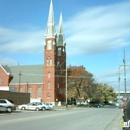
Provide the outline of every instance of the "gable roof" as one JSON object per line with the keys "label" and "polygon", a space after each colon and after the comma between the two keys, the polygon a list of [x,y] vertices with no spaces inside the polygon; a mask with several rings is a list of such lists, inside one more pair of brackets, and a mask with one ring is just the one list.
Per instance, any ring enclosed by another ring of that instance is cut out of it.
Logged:
{"label": "gable roof", "polygon": [[19,80],[21,84],[24,83],[22,84],[32,83],[36,83],[40,84],[42,83],[43,85],[43,79],[44,81],[43,76],[43,65],[21,65],[23,66],[19,65],[21,66],[9,66],[10,69],[13,76],[13,78],[11,82],[9,83],[12,84],[19,84]]}
{"label": "gable roof", "polygon": [[13,76],[9,67],[7,66],[1,65],[1,66],[6,73],[8,75],[12,77],[13,77]]}

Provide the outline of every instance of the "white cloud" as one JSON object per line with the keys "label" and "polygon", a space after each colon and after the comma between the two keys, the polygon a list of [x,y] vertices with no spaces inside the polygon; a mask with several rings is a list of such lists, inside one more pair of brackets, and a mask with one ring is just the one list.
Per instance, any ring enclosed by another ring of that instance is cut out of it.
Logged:
{"label": "white cloud", "polygon": [[[85,54],[95,54],[113,50],[130,44],[129,36],[130,32],[130,20],[129,16],[130,12],[130,2],[122,2],[122,3],[111,5],[101,6],[88,8],[82,12],[80,12],[76,14],[69,20],[65,23],[64,24],[64,30],[66,37],[67,45],[67,49],[68,55]],[[36,30],[32,29],[31,31],[21,31],[10,29],[2,28],[1,26],[0,31],[0,52],[19,53],[28,53],[43,52],[44,37],[45,31],[41,30]]]}
{"label": "white cloud", "polygon": [[[113,87],[114,87],[115,90],[118,90],[119,84],[119,76],[120,78],[120,87],[121,91],[124,91],[124,67],[122,67],[124,66],[120,67],[120,75],[119,72],[119,68],[116,68],[112,70],[109,70],[98,73],[100,74],[95,73],[97,74],[93,74],[95,75],[95,79],[96,79],[98,83],[106,83]],[[129,85],[130,87],[130,66],[127,66],[126,69],[126,86],[128,90],[130,89]],[[130,65],[129,63],[128,65]]]}
{"label": "white cloud", "polygon": [[24,32],[26,31],[19,31],[11,29],[0,28],[0,52],[13,53],[34,53],[43,52],[44,38],[44,31],[42,30],[28,31]]}
{"label": "white cloud", "polygon": [[0,64],[5,65],[18,65],[20,63],[16,61],[9,58],[0,56]]}
{"label": "white cloud", "polygon": [[85,53],[86,54],[91,54],[102,53],[108,51],[109,51],[122,47],[129,45],[130,45],[129,35],[130,33],[130,20],[129,16],[130,12],[130,2],[123,2],[125,3],[121,3],[112,5],[101,6],[97,7],[89,8],[81,12],[74,16],[68,21],[65,24],[65,33],[67,37],[66,41],[69,46],[67,49],[68,49],[69,54],[73,55],[72,54],[73,51],[75,56],[76,52],[77,52],[77,54]]}

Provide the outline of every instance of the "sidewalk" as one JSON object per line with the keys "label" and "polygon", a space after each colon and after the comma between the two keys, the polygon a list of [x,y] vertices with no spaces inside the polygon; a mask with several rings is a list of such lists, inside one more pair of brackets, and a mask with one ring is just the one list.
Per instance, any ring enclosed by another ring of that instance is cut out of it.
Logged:
{"label": "sidewalk", "polygon": [[122,119],[123,113],[121,109],[120,108],[120,112],[118,114],[106,128],[105,130],[123,130],[120,128],[120,124]]}
{"label": "sidewalk", "polygon": [[67,110],[71,109],[78,108],[77,106],[73,105],[68,105],[66,109],[66,106],[54,106],[54,110]]}

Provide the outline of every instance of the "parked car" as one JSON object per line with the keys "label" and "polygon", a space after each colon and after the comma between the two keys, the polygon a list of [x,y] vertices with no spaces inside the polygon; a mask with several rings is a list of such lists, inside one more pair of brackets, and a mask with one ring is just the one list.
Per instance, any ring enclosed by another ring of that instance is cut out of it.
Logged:
{"label": "parked car", "polygon": [[45,110],[45,107],[40,103],[31,103],[27,104],[19,105],[18,108],[24,110],[34,110],[38,111],[41,110]]}
{"label": "parked car", "polygon": [[103,106],[105,106],[105,103],[99,103]]}
{"label": "parked car", "polygon": [[11,112],[16,110],[16,105],[14,101],[10,99],[0,99],[0,111],[6,111],[11,113]]}
{"label": "parked car", "polygon": [[18,106],[19,109],[24,110],[36,110],[37,111],[42,110],[46,110],[51,109],[49,107],[42,102],[31,102],[33,103],[23,104]]}
{"label": "parked car", "polygon": [[30,103],[26,104],[18,105],[18,108],[21,110],[25,110],[27,106],[31,105],[33,103]]}
{"label": "parked car", "polygon": [[48,106],[49,109],[54,109],[54,105],[51,103],[47,103],[46,101],[45,105]]}
{"label": "parked car", "polygon": [[90,107],[97,107],[98,108],[103,107],[103,105],[99,103],[93,103],[95,104],[90,104]]}
{"label": "parked car", "polygon": [[43,106],[44,109],[45,107],[45,110],[50,110],[51,109],[50,106],[47,105],[43,102],[35,102],[33,103],[39,104]]}

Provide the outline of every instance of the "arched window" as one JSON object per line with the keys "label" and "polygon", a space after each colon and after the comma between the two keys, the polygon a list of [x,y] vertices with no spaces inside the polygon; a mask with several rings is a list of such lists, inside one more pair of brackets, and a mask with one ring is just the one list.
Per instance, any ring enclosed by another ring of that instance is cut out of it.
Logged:
{"label": "arched window", "polygon": [[32,97],[32,88],[29,88],[28,91],[30,93],[30,97]]}
{"label": "arched window", "polygon": [[51,96],[48,92],[47,97],[48,100],[49,98],[50,100]]}
{"label": "arched window", "polygon": [[49,59],[47,57],[47,65],[49,65]]}
{"label": "arched window", "polygon": [[23,92],[23,88],[20,88],[20,92]]}
{"label": "arched window", "polygon": [[57,67],[61,64],[59,63],[61,62],[57,61]]}
{"label": "arched window", "polygon": [[50,59],[50,65],[52,65],[52,59]]}
{"label": "arched window", "polygon": [[61,48],[58,48],[58,56],[61,56],[62,55],[61,50]]}
{"label": "arched window", "polygon": [[51,50],[52,48],[52,43],[47,43],[47,50]]}
{"label": "arched window", "polygon": [[41,98],[42,94],[41,93],[41,88],[38,88],[38,98]]}
{"label": "arched window", "polygon": [[47,65],[52,65],[52,59],[49,57],[48,56],[46,63],[47,61]]}
{"label": "arched window", "polygon": [[49,80],[48,83],[47,87],[50,88],[51,86],[51,84]]}
{"label": "arched window", "polygon": [[50,72],[48,72],[48,78],[50,78]]}

